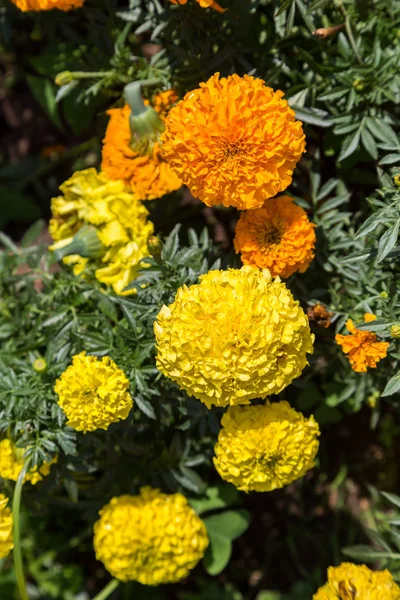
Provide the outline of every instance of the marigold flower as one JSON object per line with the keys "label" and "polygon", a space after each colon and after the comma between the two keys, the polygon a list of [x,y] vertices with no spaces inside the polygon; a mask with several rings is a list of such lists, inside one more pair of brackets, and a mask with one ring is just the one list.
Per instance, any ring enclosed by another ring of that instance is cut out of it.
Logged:
{"label": "marigold flower", "polygon": [[[24,465],[24,458],[23,458],[25,450],[23,448],[19,448],[9,439],[3,439],[0,443],[0,478],[16,481]],[[28,481],[34,485],[40,481],[49,474],[51,465],[58,461],[56,456],[52,461],[43,463],[39,470],[37,466],[29,470],[24,479],[24,482]]]}
{"label": "marigold flower", "polygon": [[205,525],[181,494],[165,494],[149,487],[142,487],[139,495],[133,496],[126,495],[115,497],[99,512],[101,518],[94,524],[94,546],[97,559],[103,562],[108,571],[115,577],[123,581],[133,580],[148,585],[177,582],[186,577],[203,556],[208,544],[208,538]]}
{"label": "marigold flower", "polygon": [[[132,144],[132,135],[129,120],[131,109],[128,104],[122,108],[112,109],[108,111],[110,118],[103,143],[102,160],[102,169],[110,179],[122,179],[140,199],[145,200],[155,199],[180,188],[182,183],[166,161],[161,149],[159,141],[155,141],[145,149],[137,145]],[[159,114],[163,121],[168,110],[177,99],[176,92],[170,90],[155,96],[152,102],[153,107]]]}
{"label": "marigold flower", "polygon": [[[346,327],[351,335],[346,335],[337,334],[335,337],[336,342],[341,346],[344,353],[347,354],[352,368],[355,372],[366,372],[368,368],[376,368],[377,363],[387,355],[387,349],[390,345],[389,342],[378,342],[376,334],[369,331],[357,329],[350,318],[346,323]],[[364,322],[370,322],[376,319],[375,315],[367,313],[364,316]]]}
{"label": "marigold flower", "polygon": [[123,182],[109,180],[104,173],[98,173],[94,168],[74,173],[60,188],[64,195],[53,199],[51,203],[53,217],[50,221],[49,231],[56,243],[49,248],[59,251],[71,244],[74,236],[81,232],[85,226],[93,226],[96,230],[99,244],[103,249],[103,256],[93,253],[92,258],[84,258],[76,254],[63,258],[65,264],[72,264],[76,275],[83,273],[88,265],[96,267],[95,276],[100,282],[111,285],[117,294],[131,294],[132,290],[123,293],[123,289],[137,276],[138,270],[144,266],[142,260],[149,255],[147,240],[154,230],[152,223],[147,220],[148,212],[142,203],[128,190]]}
{"label": "marigold flower", "polygon": [[170,111],[165,124],[166,128],[161,138],[166,159],[193,194],[209,206],[221,204],[242,209],[260,208],[267,199],[286,189],[291,184],[293,171],[305,148],[305,139],[301,122],[295,120],[295,113],[282,98],[284,92],[271,90],[263,81],[246,75],[242,78],[235,74],[220,80],[218,72],[199,88],[190,92]]}
{"label": "marigold flower", "polygon": [[33,11],[46,11],[56,9],[63,11],[69,11],[74,9],[79,8],[84,4],[85,0],[11,0],[20,10],[24,12]]}
{"label": "marigold flower", "polygon": [[364,565],[355,565],[352,563],[342,563],[339,567],[328,567],[328,582],[315,593],[312,600],[368,600],[400,600],[400,587],[395,583],[391,574],[388,570],[380,571],[373,571]]}
{"label": "marigold flower", "polygon": [[[196,0],[201,7],[205,8],[210,7],[217,11],[218,12],[222,13],[226,11],[228,9],[223,9],[218,3],[213,0]],[[187,3],[187,0],[169,0],[174,4],[178,4],[183,5]]]}
{"label": "marigold flower", "polygon": [[243,212],[236,226],[234,245],[237,253],[241,253],[242,262],[260,268],[268,268],[273,276],[279,276],[286,278],[298,271],[302,273],[306,271],[314,257],[314,249],[316,238],[314,229],[315,225],[309,221],[306,213],[301,207],[294,204],[292,198],[288,196],[284,196],[267,200],[261,208]]}
{"label": "marigold flower", "polygon": [[56,382],[54,390],[58,396],[58,403],[64,412],[68,420],[67,425],[78,431],[86,432],[101,429],[108,429],[110,424],[126,419],[133,405],[132,399],[129,393],[129,381],[122,370],[118,368],[114,361],[109,357],[98,358],[94,356],[86,356],[85,351],[73,357],[72,363],[62,374]]}
{"label": "marigold flower", "polygon": [[268,270],[261,271],[250,266],[245,266],[240,269],[214,270],[200,277],[200,283],[189,287],[184,286],[178,290],[174,301],[169,307],[163,306],[154,325],[157,347],[157,367],[165,375],[180,385],[189,395],[198,398],[210,408],[213,404],[220,406],[248,404],[250,399],[278,393],[298,377],[307,363],[306,354],[313,351],[313,339],[306,315],[285,285],[278,279],[273,281]]}
{"label": "marigold flower", "polygon": [[274,403],[267,401],[265,405],[245,406],[230,406],[222,418],[222,425],[215,448],[214,464],[221,477],[242,491],[271,491],[282,487],[298,479],[314,466],[314,459],[318,450],[319,428],[312,415],[308,420],[299,412],[295,410],[285,401]]}
{"label": "marigold flower", "polygon": [[307,311],[307,315],[310,321],[314,321],[319,327],[328,328],[331,323],[331,318],[333,315],[333,313],[329,311],[321,304],[318,303],[313,306],[310,306]]}
{"label": "marigold flower", "polygon": [[1,493],[0,496],[0,558],[2,559],[7,557],[13,548],[13,540],[12,536],[13,522],[12,513],[9,507],[7,507],[8,499],[5,495]]}

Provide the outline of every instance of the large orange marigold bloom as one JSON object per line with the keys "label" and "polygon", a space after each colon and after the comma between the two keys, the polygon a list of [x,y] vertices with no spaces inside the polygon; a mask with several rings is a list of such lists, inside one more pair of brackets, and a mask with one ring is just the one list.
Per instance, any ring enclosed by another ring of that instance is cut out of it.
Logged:
{"label": "large orange marigold bloom", "polygon": [[[217,11],[221,13],[225,12],[226,9],[224,9],[217,3],[213,0],[196,0],[201,7],[206,8],[210,7]],[[174,4],[178,4],[182,5],[187,3],[187,0],[169,0]]]}
{"label": "large orange marigold bloom", "polygon": [[[387,349],[390,342],[378,342],[376,334],[365,330],[360,330],[355,327],[352,320],[350,318],[346,323],[346,327],[351,335],[346,335],[337,334],[335,338],[336,342],[342,347],[344,353],[348,355],[349,360],[353,370],[357,372],[366,372],[368,367],[372,368],[376,368],[377,363],[387,355]],[[364,322],[370,322],[376,319],[375,315],[367,313],[364,316]]]}
{"label": "large orange marigold bloom", "polygon": [[33,11],[47,11],[52,9],[56,9],[64,11],[69,11],[73,9],[80,8],[84,4],[85,0],[11,0],[20,10],[24,12]]}
{"label": "large orange marigold bloom", "polygon": [[247,75],[240,77],[235,74],[221,80],[217,72],[205,83],[201,83],[199,88],[190,92],[170,111],[165,124],[166,128],[161,138],[165,157],[195,197],[199,198],[208,206],[221,204],[242,209],[260,208],[267,199],[286,189],[291,184],[293,171],[305,148],[305,139],[301,122],[295,120],[295,113],[282,98],[283,92],[273,90],[265,85],[264,81]]}
{"label": "large orange marigold bloom", "polygon": [[[132,136],[129,121],[131,110],[126,104],[123,108],[112,109],[108,111],[110,119],[103,142],[102,161],[102,171],[111,179],[122,179],[136,194],[142,200],[148,200],[155,199],[180,188],[182,184],[178,177],[167,163],[163,155],[158,141],[149,145],[148,149],[133,147],[131,139]],[[163,121],[170,106],[176,101],[177,97],[173,91],[166,91],[154,97],[152,104]]]}
{"label": "large orange marigold bloom", "polygon": [[242,263],[261,268],[268,268],[272,275],[287,278],[298,270],[301,274],[306,271],[314,257],[314,249],[316,238],[314,229],[315,225],[310,222],[305,211],[300,207],[294,204],[292,198],[288,196],[283,196],[265,201],[262,208],[243,212],[236,226],[236,233],[234,243],[236,252],[241,252]]}

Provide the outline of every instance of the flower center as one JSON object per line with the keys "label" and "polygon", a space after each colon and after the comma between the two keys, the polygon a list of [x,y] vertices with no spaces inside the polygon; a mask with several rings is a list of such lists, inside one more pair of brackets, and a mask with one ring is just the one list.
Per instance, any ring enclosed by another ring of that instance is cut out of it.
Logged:
{"label": "flower center", "polygon": [[343,581],[339,582],[339,599],[342,600],[355,600],[356,598],[357,591],[353,584],[349,582],[346,582]]}
{"label": "flower center", "polygon": [[225,144],[224,149],[224,159],[227,160],[236,156],[240,154],[243,154],[243,147],[241,143],[242,142],[235,142],[231,143]]}
{"label": "flower center", "polygon": [[267,247],[273,245],[279,244],[281,240],[281,235],[279,230],[274,226],[270,224],[267,224],[260,233],[258,237],[258,241],[261,246],[265,246]]}

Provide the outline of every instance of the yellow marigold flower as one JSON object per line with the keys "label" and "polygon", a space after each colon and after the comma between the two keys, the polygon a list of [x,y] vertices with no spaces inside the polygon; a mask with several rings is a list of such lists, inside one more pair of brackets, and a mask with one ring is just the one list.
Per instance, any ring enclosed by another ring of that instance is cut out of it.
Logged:
{"label": "yellow marigold flower", "polygon": [[[24,459],[23,457],[25,449],[16,447],[10,439],[3,439],[0,443],[0,478],[16,481],[24,465]],[[36,466],[28,472],[24,479],[24,482],[28,481],[34,485],[40,481],[49,474],[51,465],[58,461],[56,457],[50,462],[46,462],[39,468]]]}
{"label": "yellow marigold flower", "polygon": [[319,427],[312,416],[307,419],[299,412],[295,410],[285,401],[271,403],[267,401],[265,405],[245,406],[230,406],[222,419],[222,427],[218,437],[218,441],[214,448],[216,456],[213,460],[215,467],[222,478],[244,491],[270,491],[285,486],[301,477],[314,466],[314,459],[318,450]]}
{"label": "yellow marigold flower", "polygon": [[292,198],[288,196],[284,196],[267,200],[261,208],[243,212],[236,226],[234,245],[237,253],[241,253],[242,262],[259,268],[268,268],[273,276],[279,276],[286,278],[298,271],[302,273],[306,271],[314,257],[314,249],[316,238],[314,229],[315,225],[309,221],[306,213],[301,207],[294,204]]}
{"label": "yellow marigold flower", "polygon": [[149,213],[143,204],[127,188],[123,181],[112,181],[103,173],[98,173],[94,168],[76,172],[60,188],[64,195],[53,199],[51,205],[53,217],[50,221],[49,231],[56,243],[51,246],[51,250],[59,250],[71,243],[74,235],[81,231],[86,224],[96,228],[98,240],[105,249],[102,257],[84,258],[78,255],[67,256],[63,259],[66,264],[72,264],[76,275],[81,274],[87,266],[96,266],[95,275],[100,282],[111,285],[117,294],[129,294],[133,291],[121,292],[137,275],[138,271],[143,265],[142,260],[149,255],[147,240],[154,230],[153,225],[147,218]]}
{"label": "yellow marigold flower", "polygon": [[94,524],[94,546],[97,559],[103,562],[108,571],[115,577],[123,581],[133,580],[148,585],[155,585],[178,582],[187,576],[203,556],[208,544],[207,532],[203,522],[189,505],[185,497],[180,494],[165,494],[149,487],[142,487],[139,495],[114,497],[100,512],[100,519]]}
{"label": "yellow marigold flower", "polygon": [[[223,9],[218,3],[213,0],[196,0],[201,7],[206,8],[210,7],[217,11],[218,12],[222,13],[226,11],[226,9]],[[187,0],[169,0],[174,4],[178,4],[183,5],[187,3]]]}
{"label": "yellow marigold flower", "polygon": [[214,270],[200,277],[200,283],[188,288],[184,286],[178,290],[173,305],[162,307],[154,326],[157,346],[157,367],[165,375],[177,383],[191,396],[198,398],[210,408],[213,404],[220,406],[248,404],[251,399],[278,393],[298,377],[307,363],[306,354],[313,351],[313,339],[306,315],[285,285],[278,279],[273,281],[268,270],[261,271],[250,266],[245,266],[240,269]]}
{"label": "yellow marigold flower", "polygon": [[[108,111],[110,119],[103,142],[102,159],[102,169],[110,179],[122,179],[134,192],[140,199],[145,200],[155,199],[180,188],[182,184],[163,156],[159,142],[151,143],[148,149],[143,149],[132,144],[132,136],[129,121],[131,110],[126,104],[123,108],[112,109]],[[168,102],[174,103],[177,99],[175,92],[168,91],[160,94],[154,98],[152,103],[153,107],[160,115],[162,119],[172,104],[168,106]]]}
{"label": "yellow marigold flower", "polygon": [[329,567],[328,572],[328,583],[319,589],[313,597],[313,600],[400,600],[400,587],[395,583],[391,574],[388,570],[380,571],[373,571],[364,565],[355,565],[352,563],[343,563],[337,567]]}
{"label": "yellow marigold flower", "polygon": [[218,72],[199,88],[190,92],[170,111],[165,123],[166,129],[162,136],[163,152],[168,162],[191,192],[208,206],[221,204],[242,209],[260,208],[267,199],[286,189],[291,184],[293,171],[305,148],[305,139],[301,122],[295,120],[295,113],[282,98],[284,92],[271,90],[263,81],[246,75],[242,78],[235,74],[220,80]]}
{"label": "yellow marigold flower", "polygon": [[85,0],[11,0],[20,10],[24,12],[31,11],[46,11],[56,9],[63,11],[69,11],[73,9],[80,8],[84,4]]}
{"label": "yellow marigold flower", "polygon": [[[368,368],[376,368],[377,363],[387,355],[387,350],[389,346],[389,342],[378,342],[376,334],[366,330],[360,330],[355,327],[352,320],[350,318],[346,323],[346,327],[351,335],[346,335],[337,334],[335,337],[336,342],[341,346],[344,353],[347,354],[352,368],[355,372],[366,372]],[[370,322],[376,319],[376,316],[366,312],[364,316],[364,322]]]}
{"label": "yellow marigold flower", "polygon": [[64,412],[68,420],[67,425],[78,431],[86,432],[101,429],[108,429],[110,424],[126,419],[133,405],[132,399],[129,393],[129,381],[122,370],[118,368],[114,361],[109,357],[86,356],[85,351],[73,357],[72,363],[62,374],[56,382],[54,389],[58,397],[58,403]]}
{"label": "yellow marigold flower", "polygon": [[8,502],[8,498],[4,494],[0,494],[0,558],[2,559],[7,557],[13,548],[13,541],[12,537],[13,521],[11,509],[7,507]]}

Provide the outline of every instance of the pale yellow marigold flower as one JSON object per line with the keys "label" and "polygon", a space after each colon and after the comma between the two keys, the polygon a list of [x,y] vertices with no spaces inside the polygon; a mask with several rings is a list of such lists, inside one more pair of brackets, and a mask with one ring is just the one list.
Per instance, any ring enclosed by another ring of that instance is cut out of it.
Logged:
{"label": "pale yellow marigold flower", "polygon": [[20,10],[24,12],[33,11],[48,11],[53,9],[57,9],[63,11],[69,11],[74,9],[79,8],[84,4],[85,0],[11,0]]}
{"label": "pale yellow marigold flower", "polygon": [[[0,478],[16,481],[24,465],[24,460],[23,456],[26,449],[16,447],[10,439],[3,439],[0,443]],[[39,468],[36,466],[28,472],[24,479],[24,482],[28,481],[34,485],[40,481],[49,474],[51,465],[58,461],[56,457],[50,462],[46,462]]]}
{"label": "pale yellow marigold flower", "polygon": [[319,589],[313,597],[313,600],[400,600],[400,587],[395,583],[391,574],[388,570],[380,571],[373,571],[364,565],[356,565],[352,563],[343,563],[337,567],[329,567],[328,572],[328,583]]}
{"label": "pale yellow marigold flower", "polygon": [[292,173],[305,148],[305,138],[300,121],[296,121],[294,112],[283,98],[283,92],[274,90],[266,86],[264,81],[247,75],[240,77],[236,74],[220,79],[218,72],[199,88],[187,93],[183,100],[170,110],[165,123],[165,132],[161,135],[163,155],[194,196],[209,206],[216,205],[233,206],[242,210],[261,207],[267,199],[286,189],[292,183]]}
{"label": "pale yellow marigold flower", "polygon": [[0,559],[6,558],[10,552],[13,548],[13,539],[12,537],[13,521],[11,509],[7,507],[8,502],[8,498],[4,494],[0,494]]}
{"label": "pale yellow marigold flower", "polygon": [[252,399],[278,393],[299,376],[307,363],[306,353],[312,353],[314,336],[310,332],[308,320],[302,309],[279,277],[273,281],[268,270],[259,270],[250,266],[245,266],[240,269],[214,270],[200,277],[200,283],[189,287],[184,286],[178,290],[174,303],[161,309],[154,326],[157,346],[157,367],[166,376],[175,381],[191,396],[198,398],[210,408],[213,404],[219,406],[246,404]]}
{"label": "pale yellow marigold flower", "polygon": [[314,466],[314,461],[319,445],[319,428],[313,417],[306,418],[294,409],[285,401],[271,403],[267,401],[265,405],[229,407],[222,419],[222,426],[215,449],[216,456],[213,460],[215,467],[222,478],[244,491],[270,491],[285,486],[301,477]]}
{"label": "pale yellow marigold flower", "polygon": [[139,495],[114,497],[100,512],[100,519],[94,524],[94,546],[97,560],[102,561],[108,571],[115,577],[123,581],[133,580],[148,585],[177,582],[186,577],[203,556],[208,544],[208,538],[205,525],[181,494],[165,494],[149,487],[142,487]]}
{"label": "pale yellow marigold flower", "polygon": [[58,397],[58,403],[68,419],[67,425],[78,431],[88,432],[98,429],[108,429],[109,425],[127,418],[133,404],[129,391],[129,381],[122,370],[118,368],[112,359],[108,357],[99,358],[94,356],[86,356],[85,351],[73,357],[72,364],[64,372],[56,382],[54,389]]}
{"label": "pale yellow marigold flower", "polygon": [[94,168],[76,172],[60,188],[64,195],[52,199],[51,206],[53,217],[50,221],[49,231],[56,243],[50,246],[50,250],[59,250],[71,243],[74,235],[87,225],[95,228],[99,240],[105,249],[102,257],[87,258],[77,255],[71,255],[63,258],[64,263],[72,265],[75,275],[83,274],[88,267],[95,267],[95,275],[98,281],[112,286],[117,294],[131,294],[135,291],[121,292],[137,276],[139,269],[144,266],[142,260],[149,255],[147,240],[154,230],[153,224],[147,218],[149,213],[145,207],[121,180],[109,180],[104,173],[98,173]]}

